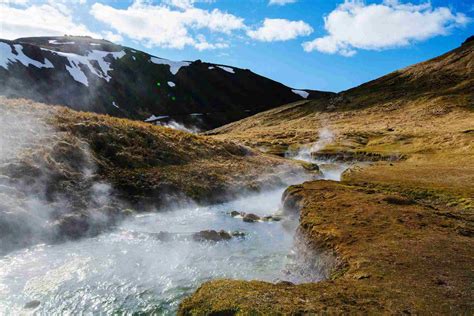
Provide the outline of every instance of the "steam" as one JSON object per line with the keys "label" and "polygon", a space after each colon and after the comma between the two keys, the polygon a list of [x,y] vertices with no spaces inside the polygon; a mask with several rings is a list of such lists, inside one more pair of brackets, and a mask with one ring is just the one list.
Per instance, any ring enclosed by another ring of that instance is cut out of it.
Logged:
{"label": "steam", "polygon": [[113,197],[111,185],[94,178],[96,167],[87,144],[69,134],[55,130],[48,122],[54,115],[54,109],[39,109],[25,100],[9,101],[0,98],[0,254],[37,243],[52,242],[65,238],[77,238],[84,235],[96,234],[109,225],[112,217],[117,211],[116,202]]}
{"label": "steam", "polygon": [[173,120],[172,120],[168,122],[162,122],[158,124],[158,125],[166,127],[177,130],[184,131],[190,133],[196,134],[202,131],[197,127],[195,126],[188,126]]}
{"label": "steam", "polygon": [[312,153],[316,153],[323,149],[334,141],[335,135],[333,131],[327,127],[323,127],[319,132],[318,139],[315,143],[309,146],[302,146],[296,154],[290,152],[286,154],[294,159],[306,161],[312,161]]}

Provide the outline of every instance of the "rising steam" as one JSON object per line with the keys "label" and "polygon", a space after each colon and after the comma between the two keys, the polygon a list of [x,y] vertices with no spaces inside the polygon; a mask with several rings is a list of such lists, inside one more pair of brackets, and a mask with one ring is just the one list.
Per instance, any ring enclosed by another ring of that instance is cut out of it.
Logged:
{"label": "rising steam", "polygon": [[334,141],[335,135],[332,130],[327,127],[323,127],[319,132],[318,139],[316,142],[311,145],[303,146],[295,153],[288,152],[287,155],[292,158],[299,160],[308,161],[312,161],[312,153],[318,152],[326,147],[326,146]]}
{"label": "rising steam", "polygon": [[111,216],[115,211],[110,185],[94,178],[96,167],[87,144],[67,133],[57,131],[49,122],[55,115],[55,109],[40,109],[24,100],[16,101],[8,101],[8,106],[5,99],[0,99],[0,249],[1,253],[40,242],[50,242],[64,238],[77,238],[83,235],[96,233],[110,221]]}

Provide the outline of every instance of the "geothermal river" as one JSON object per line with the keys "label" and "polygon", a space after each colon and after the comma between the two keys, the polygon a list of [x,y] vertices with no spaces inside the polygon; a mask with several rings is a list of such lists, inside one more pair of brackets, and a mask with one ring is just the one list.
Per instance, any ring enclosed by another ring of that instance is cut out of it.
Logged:
{"label": "geothermal river", "polygon": [[[181,300],[192,293],[203,282],[217,278],[255,279],[275,282],[285,280],[297,283],[319,279],[317,275],[298,273],[296,258],[293,251],[296,223],[285,220],[281,221],[248,223],[230,216],[229,211],[234,210],[264,216],[276,214],[279,210],[283,189],[247,196],[227,203],[209,206],[188,206],[169,211],[138,215],[123,222],[115,230],[95,237],[72,242],[50,245],[42,244],[10,253],[0,258],[0,315],[14,315],[27,313],[50,314],[113,314],[130,314],[134,312],[153,312],[160,315],[175,314]],[[217,242],[199,242],[187,237],[193,233],[208,229],[244,232],[246,237]],[[338,180],[346,166],[326,165],[325,178]],[[159,240],[154,233],[164,232],[176,233],[177,238],[170,241]]]}

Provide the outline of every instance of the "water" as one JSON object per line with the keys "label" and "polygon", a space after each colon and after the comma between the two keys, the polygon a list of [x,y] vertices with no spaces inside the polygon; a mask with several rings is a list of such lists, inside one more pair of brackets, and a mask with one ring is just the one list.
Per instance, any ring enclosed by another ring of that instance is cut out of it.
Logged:
{"label": "water", "polygon": [[[144,312],[154,312],[161,315],[174,314],[181,300],[192,293],[203,282],[216,278],[251,279],[271,281],[286,280],[297,283],[316,280],[319,276],[290,273],[287,268],[290,264],[295,271],[295,258],[292,254],[296,224],[288,221],[247,223],[228,214],[232,209],[263,216],[276,214],[279,210],[281,196],[285,188],[244,197],[231,202],[206,207],[193,205],[169,211],[138,215],[125,221],[112,231],[93,238],[53,245],[42,244],[14,252],[0,258],[0,314],[16,314],[28,312],[44,314],[68,314],[89,313],[100,314]],[[208,229],[245,232],[245,237],[218,242],[197,242],[190,237],[192,233]],[[170,241],[159,240],[154,234],[162,231],[176,233],[176,238]],[[328,178],[338,178],[343,167],[328,169],[326,174]]]}

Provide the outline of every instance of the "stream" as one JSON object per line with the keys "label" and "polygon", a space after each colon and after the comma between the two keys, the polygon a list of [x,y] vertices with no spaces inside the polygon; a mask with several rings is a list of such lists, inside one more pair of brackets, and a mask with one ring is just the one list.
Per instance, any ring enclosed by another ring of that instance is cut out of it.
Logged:
{"label": "stream", "polygon": [[[277,221],[244,222],[240,216],[232,217],[230,211],[235,210],[260,216],[278,215],[282,194],[285,188],[245,196],[230,202],[208,206],[189,205],[169,211],[136,215],[124,221],[114,230],[95,237],[53,245],[41,244],[10,253],[0,258],[0,315],[35,314],[131,314],[137,312],[154,313],[160,315],[174,315],[181,300],[192,293],[204,282],[215,278],[255,279],[273,282],[288,281],[295,283],[315,281],[321,278],[313,273],[299,273],[294,248],[294,236],[297,224],[288,219]],[[194,233],[210,229],[244,233],[227,241],[214,242],[206,241],[197,241],[190,237]],[[338,180],[348,165],[321,162],[322,179]],[[172,233],[174,237],[166,240],[157,237],[161,231]]]}

